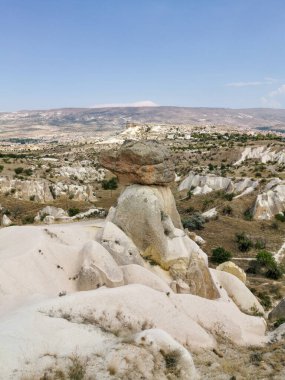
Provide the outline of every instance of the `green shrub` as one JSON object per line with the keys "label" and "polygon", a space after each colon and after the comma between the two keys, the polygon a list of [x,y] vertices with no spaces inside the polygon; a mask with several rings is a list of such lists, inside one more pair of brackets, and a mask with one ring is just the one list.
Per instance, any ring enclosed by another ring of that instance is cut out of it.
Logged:
{"label": "green shrub", "polygon": [[0,172],[2,172],[4,168],[4,166],[2,165],[0,165]]}
{"label": "green shrub", "polygon": [[102,188],[105,190],[112,190],[117,189],[118,185],[118,181],[116,177],[113,177],[109,180],[103,180],[102,183]]}
{"label": "green shrub", "polygon": [[71,217],[76,215],[81,211],[77,208],[69,208],[68,211],[68,215]]}
{"label": "green shrub", "polygon": [[18,167],[14,169],[15,173],[18,174],[24,173],[23,172],[24,169],[22,167]]}
{"label": "green shrub", "polygon": [[29,197],[30,201],[35,201],[35,195],[32,195]]}
{"label": "green shrub", "polygon": [[199,213],[197,212],[187,218],[187,220],[184,220],[183,223],[183,227],[192,230],[200,230],[204,228],[205,218]]}
{"label": "green shrub", "polygon": [[281,213],[279,213],[275,215],[275,219],[281,222],[285,222],[285,216],[283,212]]}
{"label": "green shrub", "polygon": [[277,279],[281,278],[284,272],[284,268],[278,263],[270,252],[264,250],[259,252],[256,256],[257,269],[259,272],[263,269],[266,271],[265,276],[269,278],[278,280]]}
{"label": "green shrub", "polygon": [[222,210],[222,214],[224,215],[228,215],[228,216],[233,214],[233,210],[231,206],[229,205],[225,206]]}
{"label": "green shrub", "polygon": [[255,249],[260,250],[262,250],[266,248],[266,243],[265,239],[262,238],[258,238],[258,240],[257,238],[254,244]]}
{"label": "green shrub", "polygon": [[277,320],[274,322],[274,327],[277,328],[282,324],[285,323],[285,318],[281,318]]}
{"label": "green shrub", "polygon": [[223,247],[218,247],[212,250],[212,255],[211,260],[216,263],[222,263],[230,260],[232,256],[232,254],[224,249]]}
{"label": "green shrub", "polygon": [[29,168],[24,170],[24,174],[27,176],[31,176],[33,174],[33,170]]}
{"label": "green shrub", "polygon": [[244,213],[243,216],[244,214],[244,219],[248,221],[251,221],[253,218],[252,210],[251,209],[247,209]]}
{"label": "green shrub", "polygon": [[34,222],[34,217],[32,216],[27,216],[22,219],[22,224],[33,224]]}
{"label": "green shrub", "polygon": [[233,193],[225,193],[223,197],[224,197],[225,200],[232,201],[232,199],[233,199],[235,194]]}
{"label": "green shrub", "polygon": [[239,233],[237,233],[235,237],[236,237],[236,242],[238,246],[238,249],[242,252],[246,252],[250,250],[253,246],[253,243],[251,239],[243,232]]}

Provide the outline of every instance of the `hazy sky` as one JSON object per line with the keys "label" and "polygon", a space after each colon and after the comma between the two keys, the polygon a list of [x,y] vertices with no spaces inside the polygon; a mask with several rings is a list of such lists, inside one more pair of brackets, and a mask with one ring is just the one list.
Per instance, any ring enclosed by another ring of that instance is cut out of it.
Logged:
{"label": "hazy sky", "polygon": [[121,104],[146,101],[162,105],[227,107],[285,107],[285,0],[0,0],[0,111],[64,107],[88,107],[103,104]]}

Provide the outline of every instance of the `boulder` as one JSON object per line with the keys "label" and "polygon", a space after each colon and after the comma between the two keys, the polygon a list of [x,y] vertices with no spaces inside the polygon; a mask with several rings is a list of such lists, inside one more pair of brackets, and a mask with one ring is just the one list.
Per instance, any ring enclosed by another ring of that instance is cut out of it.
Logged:
{"label": "boulder", "polygon": [[262,306],[257,299],[241,280],[235,276],[229,273],[218,270],[211,269],[211,273],[216,280],[217,281],[218,289],[224,289],[228,295],[239,308],[241,310],[246,313],[254,314],[259,313],[264,315],[264,310]]}
{"label": "boulder", "polygon": [[55,221],[55,217],[51,216],[52,215],[48,215],[44,217],[43,222],[46,224],[53,224]]}
{"label": "boulder", "polygon": [[222,271],[227,272],[235,276],[241,280],[244,284],[246,281],[246,274],[244,270],[234,263],[230,261],[228,261],[219,265],[216,269]]}
{"label": "boulder", "polygon": [[80,291],[84,290],[88,290],[95,289],[101,286],[114,287],[120,286],[124,284],[123,274],[121,270],[108,251],[96,241],[90,241],[85,244],[82,249],[80,254],[83,260],[81,268],[79,272],[78,279],[78,288]]}
{"label": "boulder", "polygon": [[7,227],[11,225],[12,223],[12,222],[9,217],[5,214],[2,216],[2,223],[1,223],[3,227]]}
{"label": "boulder", "polygon": [[217,208],[213,208],[203,213],[202,214],[202,215],[206,220],[210,220],[217,219],[218,215],[218,213],[216,209]]}
{"label": "boulder", "polygon": [[44,221],[45,220],[47,216],[51,217],[55,220],[58,220],[68,218],[68,213],[61,208],[59,208],[52,206],[47,206],[40,210],[34,219],[36,223],[42,220]]}
{"label": "boulder", "polygon": [[166,293],[170,293],[171,291],[170,287],[159,277],[145,268],[139,265],[133,264],[128,265],[120,266],[123,273],[125,285],[132,284],[141,284],[149,287],[155,290],[160,291]]}
{"label": "boulder", "polygon": [[283,298],[275,307],[269,314],[268,317],[271,321],[275,321],[281,319],[279,320],[283,319],[285,323],[285,298]]}
{"label": "boulder", "polygon": [[148,348],[155,354],[161,353],[167,362],[167,359],[172,360],[172,372],[175,372],[175,377],[180,379],[187,380],[194,380],[199,379],[191,354],[180,344],[172,338],[169,334],[164,331],[160,329],[150,329],[137,333],[134,337],[134,341],[138,346],[142,346]]}
{"label": "boulder", "polygon": [[167,148],[154,141],[127,141],[116,151],[114,150],[102,151],[100,155],[100,164],[117,175],[121,183],[133,183],[147,185],[166,185],[174,181],[175,179],[174,165],[170,159],[170,154]]}

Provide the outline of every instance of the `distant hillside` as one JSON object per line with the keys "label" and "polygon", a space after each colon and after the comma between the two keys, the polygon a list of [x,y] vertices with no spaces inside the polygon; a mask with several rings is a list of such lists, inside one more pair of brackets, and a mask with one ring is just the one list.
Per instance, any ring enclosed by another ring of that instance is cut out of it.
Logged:
{"label": "distant hillside", "polygon": [[77,133],[83,133],[99,131],[114,131],[121,130],[125,125],[127,121],[142,123],[160,123],[202,125],[208,124],[213,125],[222,125],[253,129],[268,130],[276,130],[285,131],[285,109],[236,109],[214,108],[198,108],[182,107],[162,106],[160,107],[126,107],[104,108],[69,108],[48,110],[24,111],[5,113],[0,113],[0,132],[3,137],[8,136],[17,136],[17,133],[26,135],[39,133],[45,135],[70,132]]}

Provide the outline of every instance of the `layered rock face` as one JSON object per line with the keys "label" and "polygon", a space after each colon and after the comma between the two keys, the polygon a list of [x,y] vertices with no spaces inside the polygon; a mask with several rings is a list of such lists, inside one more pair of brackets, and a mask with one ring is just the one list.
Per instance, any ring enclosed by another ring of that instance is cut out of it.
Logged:
{"label": "layered rock face", "polygon": [[[131,240],[143,257],[154,262],[169,272],[176,285],[176,290],[183,288],[183,292],[195,294],[207,298],[214,299],[220,297],[208,268],[206,255],[195,242],[190,239],[183,230],[179,214],[176,208],[175,201],[170,189],[167,185],[174,179],[174,168],[170,161],[168,150],[153,142],[127,142],[116,152],[104,152],[101,157],[101,164],[112,171],[129,184],[118,199],[117,206],[110,209],[107,219],[122,230]],[[102,244],[108,244],[107,238],[102,238]],[[103,232],[103,236],[107,234]]]}
{"label": "layered rock face", "polygon": [[133,183],[148,185],[166,185],[174,181],[175,177],[173,164],[170,160],[168,150],[154,141],[141,141],[135,143],[131,141],[124,143],[120,149],[116,151],[102,151],[100,159],[102,166],[108,169],[118,176],[120,182],[128,184]]}

